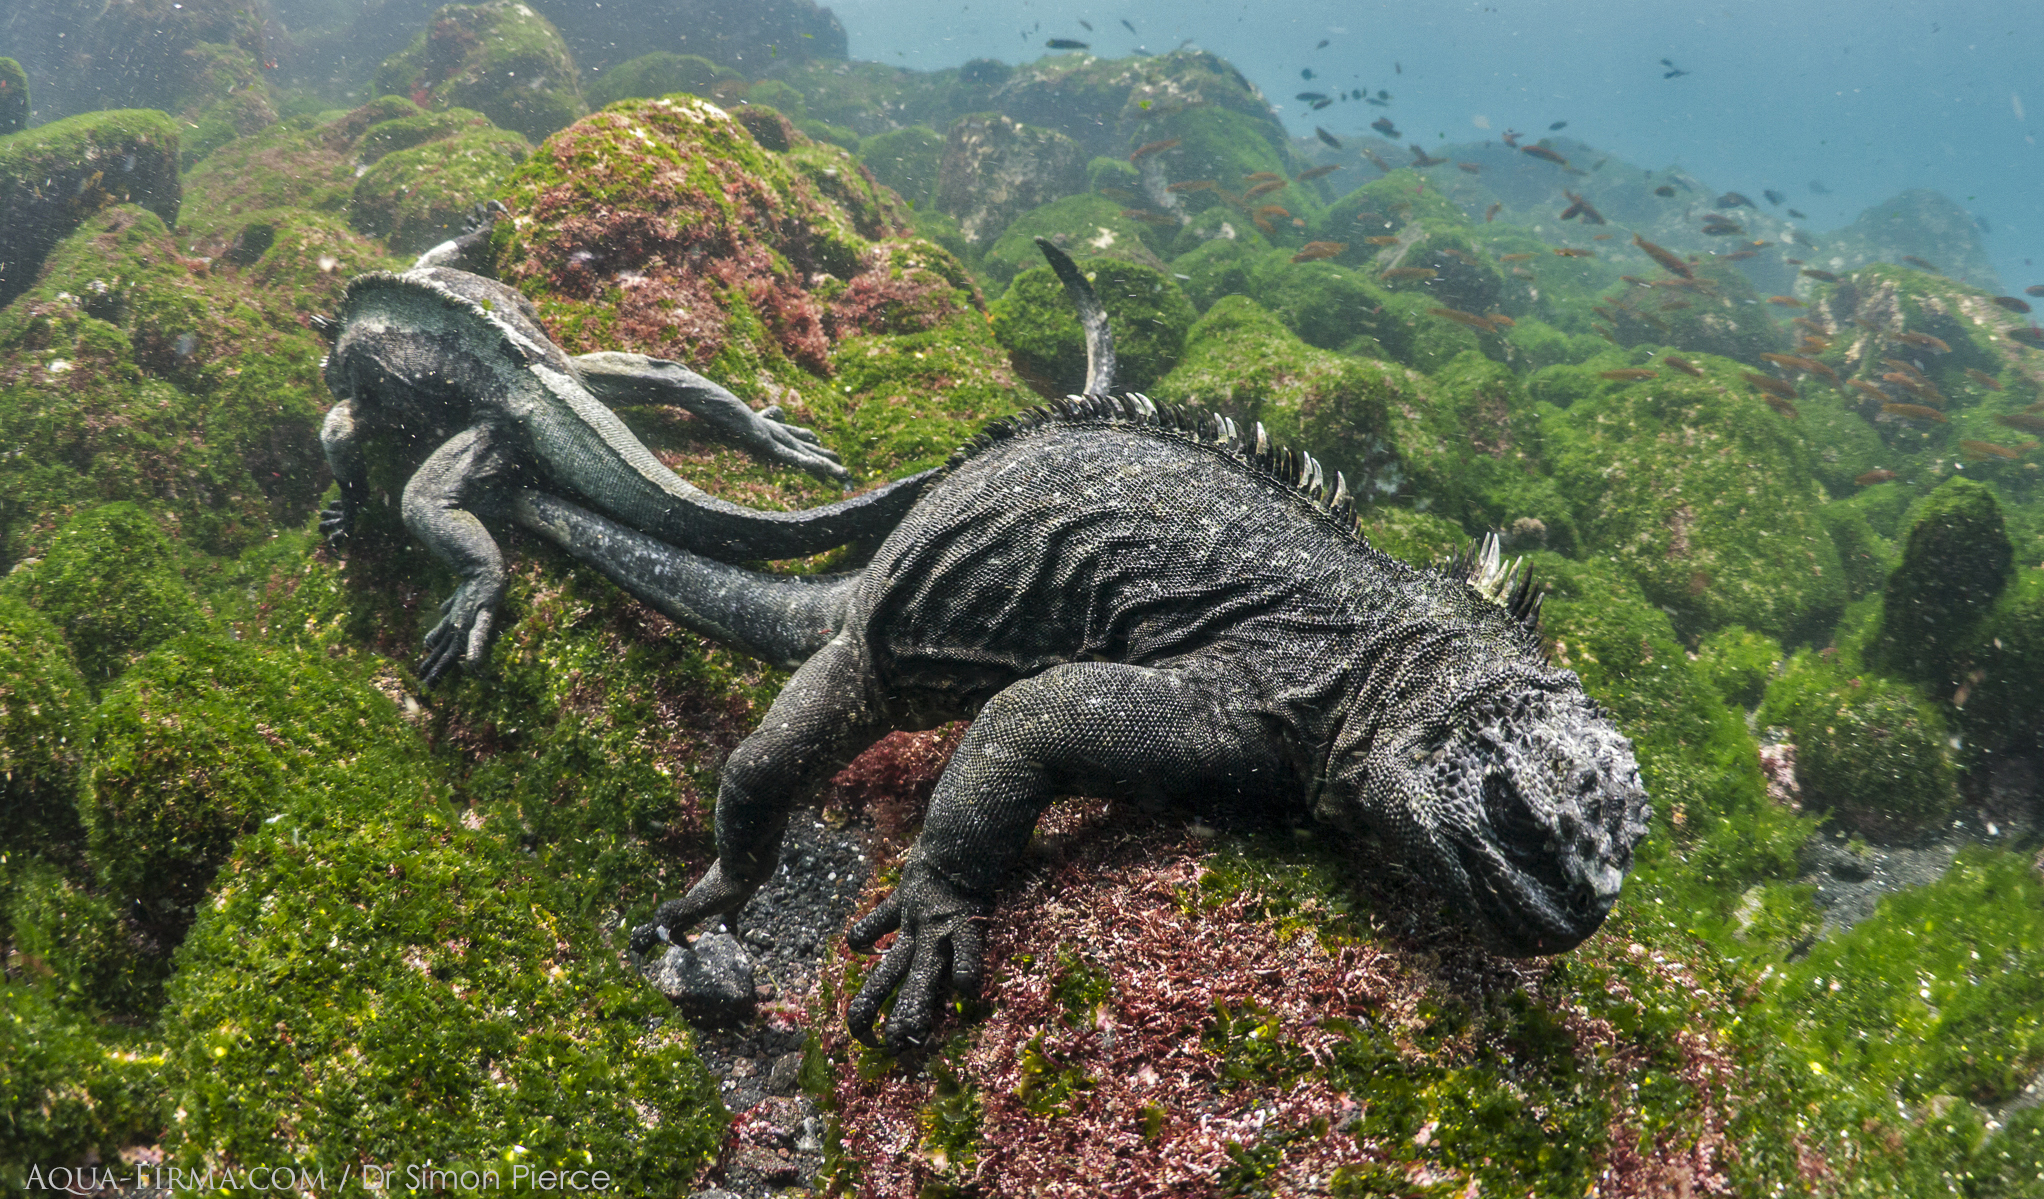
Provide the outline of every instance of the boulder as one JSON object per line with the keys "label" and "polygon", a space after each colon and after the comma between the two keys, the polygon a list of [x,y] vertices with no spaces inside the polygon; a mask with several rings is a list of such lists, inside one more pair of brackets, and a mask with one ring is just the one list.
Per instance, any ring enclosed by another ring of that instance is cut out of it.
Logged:
{"label": "boulder", "polygon": [[58,626],[5,589],[0,589],[0,853],[24,859],[37,852],[62,859],[76,850],[79,828],[75,799],[85,723],[91,695]]}
{"label": "boulder", "polygon": [[625,99],[652,98],[683,92],[707,98],[718,98],[718,86],[737,87],[745,84],[745,74],[695,54],[682,55],[666,51],[657,51],[625,60],[603,71],[586,89],[591,108],[599,109]]}
{"label": "boulder", "polygon": [[2014,553],[1994,491],[1983,483],[1953,477],[1940,485],[1915,508],[1898,565],[1889,577],[1882,596],[1882,625],[1874,656],[1887,667],[1941,691],[1958,685],[1959,649],[1974,622],[1991,608],[2010,577]]}
{"label": "boulder", "polygon": [[115,4],[78,4],[68,0],[23,0],[0,11],[0,39],[36,83],[36,97],[43,120],[106,109],[147,108],[182,114],[201,96],[215,99],[220,93],[207,78],[224,54],[252,64],[269,57],[263,9],[244,0],[137,0]]}
{"label": "boulder", "polygon": [[381,156],[356,183],[349,209],[350,226],[361,233],[382,238],[394,254],[411,257],[462,232],[476,204],[495,196],[531,150],[519,134],[486,126]]}
{"label": "boulder", "polygon": [[30,96],[27,75],[18,62],[11,58],[0,58],[0,136],[17,132],[27,128],[31,111]]}
{"label": "boulder", "polygon": [[86,219],[109,205],[136,204],[153,212],[168,225],[177,222],[182,192],[178,174],[179,136],[176,124],[159,112],[135,110],[88,113],[38,127],[0,140],[0,306],[10,302],[32,285],[47,253]]}
{"label": "boulder", "polygon": [[435,11],[429,24],[404,51],[386,60],[376,71],[376,93],[408,96],[415,102],[431,109],[468,108],[481,112],[494,123],[537,142],[587,112],[575,60],[551,22],[520,0],[488,0],[476,5],[448,5]]}
{"label": "boulder", "polygon": [[979,264],[982,274],[996,287],[1005,286],[1016,274],[1042,266],[1044,259],[1034,240],[1041,235],[1074,256],[1115,258],[1160,271],[1164,265],[1149,245],[1150,227],[1126,214],[1117,202],[1092,193],[1064,197],[1018,216],[982,255]]}
{"label": "boulder", "polygon": [[1810,263],[1840,275],[1877,262],[1916,266],[1909,258],[1921,259],[1932,270],[1997,295],[2003,290],[1974,217],[1941,192],[1919,188],[1906,190],[1860,213],[1852,224],[1824,236]]}
{"label": "boulder", "polygon": [[936,207],[957,219],[965,239],[974,246],[990,246],[1015,219],[1030,210],[1085,189],[1084,165],[1087,157],[1074,139],[1052,130],[1028,126],[997,112],[960,117],[949,129],[938,175]]}
{"label": "boulder", "polygon": [[[1079,269],[1091,280],[1114,332],[1117,363],[1114,385],[1117,390],[1148,391],[1177,365],[1196,312],[1168,274],[1149,267],[1112,259],[1079,259]],[[1084,339],[1071,302],[1050,267],[1042,266],[1021,273],[990,310],[995,338],[1009,351],[1016,370],[1046,395],[1059,396],[1085,389],[1087,363]]]}
{"label": "boulder", "polygon": [[535,6],[558,27],[578,61],[590,70],[600,70],[652,49],[706,58],[735,68],[754,79],[766,74],[770,66],[811,59],[842,61],[847,55],[847,32],[832,11],[809,0],[608,0],[598,5],[579,0],[538,0]]}

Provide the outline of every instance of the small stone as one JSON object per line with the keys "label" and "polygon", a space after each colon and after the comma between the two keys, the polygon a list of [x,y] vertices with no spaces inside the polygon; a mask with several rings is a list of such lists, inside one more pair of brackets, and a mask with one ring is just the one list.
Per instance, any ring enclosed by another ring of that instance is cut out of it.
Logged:
{"label": "small stone", "polygon": [[802,1168],[781,1151],[758,1145],[741,1144],[733,1151],[730,1161],[731,1170],[755,1176],[768,1186],[788,1186],[798,1182]]}
{"label": "small stone", "polygon": [[775,1058],[769,1071],[766,1086],[767,1091],[773,1095],[792,1095],[798,1089],[803,1056],[800,1051],[783,1054]]}
{"label": "small stone", "polygon": [[755,963],[735,938],[724,932],[700,935],[692,945],[676,942],[661,959],[647,967],[647,979],[674,1004],[679,1014],[693,1023],[716,1026],[741,1023],[751,1017],[754,1007]]}

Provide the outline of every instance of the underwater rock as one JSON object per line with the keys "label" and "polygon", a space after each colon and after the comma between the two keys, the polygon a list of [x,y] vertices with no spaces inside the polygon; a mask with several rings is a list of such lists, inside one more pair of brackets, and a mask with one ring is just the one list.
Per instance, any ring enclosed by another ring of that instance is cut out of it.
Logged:
{"label": "underwater rock", "polygon": [[2011,755],[2034,754],[2044,746],[2044,570],[2021,569],[2003,590],[1993,606],[1974,626],[1955,655],[1959,686],[1943,697],[1952,704],[1956,723],[1964,730],[1968,744],[2007,763]]}
{"label": "underwater rock", "polygon": [[21,0],[0,11],[0,46],[7,46],[36,84],[36,98],[43,120],[106,109],[144,108],[182,114],[202,92],[209,100],[220,93],[205,78],[223,52],[237,52],[252,64],[268,56],[263,9],[244,0],[136,0],[114,4],[79,4],[69,0]]}
{"label": "underwater rock", "polygon": [[1704,637],[1697,647],[1695,667],[1697,674],[1729,703],[1743,709],[1756,708],[1761,702],[1767,685],[1781,667],[1784,657],[1780,642],[1736,624]]}
{"label": "underwater rock", "polygon": [[724,99],[718,86],[741,87],[745,85],[745,74],[695,54],[682,55],[666,51],[655,51],[620,62],[601,73],[585,88],[591,109],[599,109],[625,99],[651,99],[679,92],[683,92],[710,99]]}
{"label": "underwater rock", "polygon": [[[1075,260],[1097,293],[1114,334],[1116,358],[1114,390],[1148,391],[1177,365],[1196,313],[1170,277],[1156,269],[1124,261],[1083,258]],[[994,336],[1009,351],[1016,370],[1045,396],[1060,396],[1084,390],[1088,365],[1084,339],[1070,299],[1049,266],[1021,272],[990,309]]]}
{"label": "underwater rock", "polygon": [[1077,142],[1060,132],[1024,125],[998,112],[962,117],[948,129],[935,198],[938,209],[957,218],[965,239],[974,246],[989,246],[1022,213],[1083,190],[1085,155]]}
{"label": "underwater rock", "polygon": [[[520,134],[484,126],[382,155],[356,183],[348,210],[350,226],[362,234],[380,237],[395,255],[413,256],[463,232],[476,203],[495,196],[529,154],[529,146]],[[366,144],[380,130],[410,122],[391,122],[371,129],[364,139]]]}
{"label": "underwater rock", "polygon": [[1105,257],[1134,263],[1161,272],[1165,267],[1146,240],[1150,227],[1124,214],[1120,205],[1104,196],[1082,194],[1069,196],[1031,210],[1015,218],[985,252],[977,263],[981,272],[996,288],[1005,286],[1016,274],[1038,268],[1043,261],[1034,239],[1040,235],[1074,256]]}
{"label": "underwater rock", "polygon": [[1685,636],[1739,624],[1789,643],[1822,635],[1836,619],[1845,602],[1843,573],[1834,539],[1816,513],[1823,500],[1813,474],[1810,449],[1791,421],[1767,407],[1740,378],[1737,363],[1701,358],[1704,379],[1665,371],[1644,381],[1604,379],[1604,369],[1641,369],[1629,358],[1612,352],[1581,366],[1546,367],[1527,381],[1533,397],[1567,407],[1542,416],[1543,444],[1556,483],[1573,504],[1584,544],[1633,571],[1650,600],[1666,607]]}
{"label": "underwater rock", "polygon": [[1811,258],[1812,264],[1840,275],[1874,263],[1904,264],[1905,257],[1917,257],[1933,264],[1948,277],[1999,295],[2004,289],[1982,241],[1979,228],[1972,216],[1940,191],[1919,188],[1907,190],[1862,212],[1853,223],[1825,236]]}
{"label": "underwater rock", "polygon": [[28,76],[18,62],[11,58],[0,57],[0,136],[17,132],[27,128],[31,110]]}
{"label": "underwater rock", "polygon": [[[1125,157],[1139,145],[1179,136],[1185,161],[1199,169],[1172,178],[1221,177],[1218,169],[1237,154],[1249,153],[1257,163],[1281,162],[1287,136],[1263,95],[1223,58],[1198,48],[1184,48],[1160,55],[1110,59],[1082,53],[1050,57],[1020,66],[994,91],[988,106],[1023,124],[1056,130],[1078,141],[1087,156]],[[1196,114],[1228,113],[1243,120],[1222,120],[1209,132]],[[1254,149],[1221,150],[1228,141],[1253,144]]]}
{"label": "underwater rock", "polygon": [[1914,508],[1897,567],[1889,577],[1882,598],[1882,625],[1874,655],[1890,669],[1936,688],[1957,687],[1958,651],[1972,624],[1993,605],[2009,578],[2014,553],[1994,491],[1984,484],[1956,476],[1939,485]]}
{"label": "underwater rock", "polygon": [[1868,674],[1851,674],[1810,651],[1799,652],[1767,687],[1757,723],[1785,728],[1796,748],[1795,773],[1804,806],[1829,813],[1847,831],[1885,845],[1903,843],[1939,831],[1960,802],[1945,722],[1938,709],[1906,683]]}
{"label": "underwater rock", "polygon": [[429,24],[404,51],[385,61],[376,71],[375,92],[405,96],[429,109],[468,108],[481,112],[494,123],[537,142],[586,113],[575,60],[553,25],[521,0],[488,0],[476,5],[448,5],[435,11]]}
{"label": "underwater rock", "polygon": [[160,112],[134,110],[89,113],[39,126],[0,141],[0,306],[8,303],[31,286],[49,250],[90,216],[110,205],[133,203],[151,210],[168,225],[177,221],[182,193],[178,173],[179,134],[175,123]]}
{"label": "underwater rock", "polygon": [[739,941],[727,931],[705,932],[689,943],[672,943],[660,958],[645,968],[647,980],[673,1004],[680,1019],[717,1028],[742,1023],[754,1014],[756,965]]}
{"label": "underwater rock", "polygon": [[913,125],[862,139],[858,151],[859,158],[880,183],[891,188],[905,200],[920,208],[932,202],[938,184],[946,139],[929,126]]}
{"label": "underwater rock", "polygon": [[579,62],[588,70],[600,70],[651,49],[707,58],[738,69],[756,79],[782,63],[812,59],[843,60],[847,55],[847,33],[832,11],[809,0],[607,0],[599,5],[580,0],[538,0],[532,5],[553,21]]}
{"label": "underwater rock", "polygon": [[[1670,301],[1664,289],[1628,288],[1605,301],[1617,342],[1623,346],[1665,346],[1691,354],[1712,354],[1758,366],[1763,353],[1782,353],[1791,348],[1787,338],[1773,320],[1769,307],[1737,266],[1705,260],[1690,268],[1704,288],[1681,290],[1680,301]],[[1687,307],[1671,308],[1665,305],[1685,301]]]}
{"label": "underwater rock", "polygon": [[25,858],[37,852],[61,857],[73,852],[80,832],[75,803],[76,785],[84,739],[84,719],[90,708],[90,693],[58,626],[19,598],[11,584],[0,588],[0,853]]}

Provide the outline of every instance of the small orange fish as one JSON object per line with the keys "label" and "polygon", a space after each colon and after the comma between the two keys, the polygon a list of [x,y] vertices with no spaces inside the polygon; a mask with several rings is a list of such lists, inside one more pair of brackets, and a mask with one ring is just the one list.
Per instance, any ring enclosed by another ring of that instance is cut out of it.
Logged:
{"label": "small orange fish", "polygon": [[1423,280],[1436,278],[1439,272],[1432,268],[1398,267],[1382,272],[1380,278],[1391,281],[1410,280]]}
{"label": "small orange fish", "polygon": [[1800,308],[1805,307],[1802,301],[1790,296],[1776,295],[1767,298],[1767,303],[1778,306]]}
{"label": "small orange fish", "polygon": [[1921,373],[1913,364],[1905,361],[1889,358],[1883,358],[1878,361],[1890,370],[1905,374],[1918,381],[1924,381],[1925,377]]}
{"label": "small orange fish", "polygon": [[1300,173],[1294,180],[1298,182],[1304,182],[1323,177],[1340,169],[1339,164],[1326,164]]}
{"label": "small orange fish", "polygon": [[1266,204],[1256,209],[1255,215],[1267,219],[1279,217],[1289,218],[1292,214],[1282,206],[1277,204]]}
{"label": "small orange fish", "polygon": [[1449,161],[1448,159],[1429,155],[1420,144],[1414,143],[1409,147],[1414,157],[1413,167],[1424,168],[1443,164]]}
{"label": "small orange fish", "polygon": [[1486,210],[1484,219],[1485,223],[1491,223],[1502,209],[1503,206],[1501,202],[1493,202]]}
{"label": "small orange fish", "polygon": [[1569,247],[1556,247],[1553,252],[1558,256],[1573,258],[1592,258],[1596,257],[1595,251],[1583,248]]}
{"label": "small orange fish", "polygon": [[1890,402],[1882,404],[1882,411],[1887,414],[1909,418],[1927,420],[1939,423],[1948,423],[1948,419],[1942,411],[1922,405]]}
{"label": "small orange fish", "polygon": [[1275,227],[1266,217],[1259,215],[1252,215],[1252,220],[1256,227],[1267,236],[1273,236],[1275,232]]}
{"label": "small orange fish", "polygon": [[1798,347],[1804,354],[1820,353],[1830,348],[1832,343],[1828,338],[1806,335],[1799,343]]}
{"label": "small orange fish", "polygon": [[1998,380],[1993,376],[1974,368],[1966,368],[1965,374],[1976,383],[1991,390],[2000,391],[2002,387]]}
{"label": "small orange fish", "polygon": [[1390,245],[1398,243],[1400,238],[1394,235],[1378,235],[1364,238],[1365,244],[1374,245]]}
{"label": "small orange fish", "polygon": [[1992,302],[2008,310],[2021,314],[2029,314],[2032,310],[2032,306],[2022,299],[2011,296],[1998,296],[1992,298]]}
{"label": "small orange fish", "polygon": [[1748,259],[1757,256],[1757,251],[1749,250],[1743,250],[1714,256],[1729,261],[1736,261]]}
{"label": "small orange fish", "polygon": [[1760,390],[1787,399],[1795,399],[1796,391],[1793,385],[1774,376],[1750,372],[1742,372],[1743,378]]}
{"label": "small orange fish", "polygon": [[1388,174],[1394,170],[1382,157],[1366,145],[1362,150],[1363,156],[1383,173]]}
{"label": "small orange fish", "polygon": [[1170,138],[1141,145],[1129,154],[1129,162],[1135,162],[1154,154],[1177,147],[1181,143],[1179,138]]}
{"label": "small orange fish", "polygon": [[1463,162],[1459,161],[1455,163],[1456,167],[1466,173],[1474,175],[1480,174],[1482,169],[1480,164],[1472,162]]}
{"label": "small orange fish", "polygon": [[1911,255],[1903,255],[1902,261],[1908,264],[1933,273],[1939,273],[1938,268],[1933,264],[1919,257]]}
{"label": "small orange fish", "polygon": [[1694,377],[1703,377],[1703,370],[1684,358],[1670,354],[1663,354],[1660,360],[1663,365],[1670,368]]}
{"label": "small orange fish", "polygon": [[1800,271],[1801,275],[1815,279],[1821,282],[1834,284],[1840,282],[1840,277],[1834,273],[1824,270],[1806,267]]}
{"label": "small orange fish", "polygon": [[1998,458],[2006,460],[2013,460],[2021,457],[2021,451],[1995,443],[1966,439],[1961,439],[1958,444],[1961,450],[1979,460],[1990,458]]}
{"label": "small orange fish", "polygon": [[1568,166],[1568,160],[1564,157],[1552,150],[1540,145],[1520,146],[1521,152],[1562,166]]}
{"label": "small orange fish", "polygon": [[1895,480],[1899,476],[1896,472],[1883,468],[1878,468],[1854,478],[1855,484],[1861,486],[1872,486]]}
{"label": "small orange fish", "polygon": [[1593,331],[1599,336],[1615,345],[1620,344],[1612,330],[1599,326],[1594,326]]}
{"label": "small orange fish", "polygon": [[1997,422],[2005,426],[2027,432],[2044,433],[2044,416],[2023,412],[2004,414],[1996,416]]}
{"label": "small orange fish", "polygon": [[1860,380],[1848,380],[1848,386],[1862,393],[1874,401],[1886,404],[1890,399],[1889,395],[1873,384]]}
{"label": "small orange fish", "polygon": [[1266,171],[1258,171],[1244,176],[1245,181],[1256,182],[1269,182],[1282,180],[1282,176],[1274,172]]}
{"label": "small orange fish", "polygon": [[1942,353],[1950,353],[1950,346],[1939,338],[1918,332],[1904,331],[1893,335],[1897,340],[1909,345]]}
{"label": "small orange fish", "polygon": [[1275,179],[1258,183],[1244,193],[1244,199],[1252,199],[1289,187],[1289,182],[1282,179]]}
{"label": "small orange fish", "polygon": [[1529,279],[1537,278],[1534,272],[1522,266],[1513,266],[1510,271],[1514,276]]}
{"label": "small orange fish", "polygon": [[1670,300],[1659,305],[1659,310],[1664,312],[1682,310],[1691,307],[1691,302],[1684,300]]}
{"label": "small orange fish", "polygon": [[1636,381],[1654,378],[1658,377],[1658,372],[1650,369],[1636,368],[1625,368],[1600,372],[1600,377],[1607,380],[1622,381]]}
{"label": "small orange fish", "polygon": [[1301,263],[1334,257],[1346,251],[1348,243],[1328,241],[1315,241],[1309,243],[1291,258],[1292,263]]}
{"label": "small orange fish", "polygon": [[1564,195],[1572,203],[1559,215],[1558,220],[1566,221],[1580,218],[1586,224],[1606,224],[1606,220],[1590,201],[1575,192],[1564,189]]}
{"label": "small orange fish", "polygon": [[1647,241],[1635,234],[1632,244],[1644,252],[1666,270],[1684,279],[1693,279],[1693,273],[1687,263],[1678,256],[1658,245]]}
{"label": "small orange fish", "polygon": [[1201,179],[1177,182],[1167,185],[1167,192],[1183,194],[1215,189],[1218,185],[1217,181],[1209,179]]}
{"label": "small orange fish", "polygon": [[1500,312],[1493,311],[1485,314],[1485,318],[1495,327],[1502,328],[1513,328],[1516,322],[1508,316]]}
{"label": "small orange fish", "polygon": [[1499,256],[1499,261],[1503,263],[1514,263],[1528,261],[1534,259],[1539,256],[1532,253],[1512,253]]}
{"label": "small orange fish", "polygon": [[1779,414],[1789,419],[1799,419],[1799,412],[1793,404],[1787,398],[1771,394],[1764,394],[1761,398]]}
{"label": "small orange fish", "polygon": [[1495,326],[1484,317],[1456,309],[1443,307],[1434,307],[1429,310],[1432,315],[1444,318],[1477,330],[1481,332],[1492,333],[1496,332]]}
{"label": "small orange fish", "polygon": [[1126,218],[1136,220],[1155,225],[1179,225],[1178,219],[1168,214],[1146,209],[1122,209],[1121,215]]}
{"label": "small orange fish", "polygon": [[1791,319],[1790,324],[1810,334],[1817,335],[1828,334],[1826,327],[1807,317],[1799,316]]}
{"label": "small orange fish", "polygon": [[1592,236],[1594,241],[1603,241],[1610,240],[1615,236],[1611,234],[1600,234]]}

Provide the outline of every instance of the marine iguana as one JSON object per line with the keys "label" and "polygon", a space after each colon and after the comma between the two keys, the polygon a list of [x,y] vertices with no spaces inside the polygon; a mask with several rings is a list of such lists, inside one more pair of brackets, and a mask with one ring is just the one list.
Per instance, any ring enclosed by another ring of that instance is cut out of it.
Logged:
{"label": "marine iguana", "polygon": [[[472,667],[482,660],[505,583],[502,555],[483,522],[517,486],[558,490],[677,546],[726,562],[803,556],[885,532],[913,503],[922,479],[904,479],[844,501],[801,512],[759,512],[710,497],[666,469],[605,404],[664,403],[682,406],[725,437],[764,458],[843,482],[849,475],[810,430],[781,422],[778,407],[756,413],[734,394],[677,363],[624,352],[567,356],[541,331],[534,308],[514,288],[447,266],[421,265],[401,274],[371,273],[351,280],[338,316],[320,323],[336,337],[324,371],[335,400],[320,434],[341,498],[322,513],[321,530],[338,546],[369,494],[363,435],[380,429],[437,445],[403,489],[402,514],[406,527],[462,578],[426,639],[419,677],[428,687],[457,661]],[[428,252],[421,262],[451,258],[458,239]]]}
{"label": "marine iguana", "polygon": [[632,932],[633,951],[691,952],[680,935],[711,915],[729,922],[773,872],[789,811],[885,733],[973,719],[937,788],[896,890],[847,934],[862,952],[890,930],[898,935],[849,1007],[851,1032],[868,1045],[885,998],[899,990],[884,1035],[897,1051],[927,1039],[944,986],[969,995],[981,984],[983,932],[996,889],[1023,851],[1040,812],[1060,793],[1280,805],[1380,837],[1496,949],[1514,955],[1558,954],[1595,932],[1614,901],[1651,813],[1629,743],[1568,671],[1547,664],[1536,632],[1540,600],[1527,574],[1500,568],[1494,537],[1444,570],[1412,568],[1367,544],[1343,477],[1221,417],[1197,418],[1129,394],[1076,396],[993,424],[956,453],[862,571],[826,579],[772,578],[701,560],[542,493],[520,493],[516,518],[679,620],[771,660],[801,663],[760,724],[724,764],[716,808],[717,861],[689,892]]}

